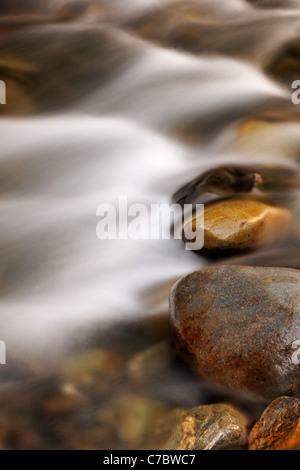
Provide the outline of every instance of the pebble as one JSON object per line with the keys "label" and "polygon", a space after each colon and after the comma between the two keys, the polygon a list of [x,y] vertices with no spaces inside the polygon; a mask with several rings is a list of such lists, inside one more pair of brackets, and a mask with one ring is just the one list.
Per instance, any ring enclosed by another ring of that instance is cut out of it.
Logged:
{"label": "pebble", "polygon": [[[289,211],[283,208],[271,205],[262,201],[250,198],[244,199],[243,198],[226,200],[206,207],[204,211],[204,241],[203,254],[220,255],[254,249],[261,246],[279,239],[288,233],[292,222],[292,217]],[[188,241],[189,237],[184,236],[192,231],[203,231],[203,225],[201,217],[191,219],[184,225],[183,234],[184,241]]]}

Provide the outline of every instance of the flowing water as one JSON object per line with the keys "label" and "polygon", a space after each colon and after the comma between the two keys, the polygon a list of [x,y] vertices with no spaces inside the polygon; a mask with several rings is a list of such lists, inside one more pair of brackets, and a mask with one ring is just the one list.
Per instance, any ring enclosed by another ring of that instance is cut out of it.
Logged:
{"label": "flowing water", "polygon": [[[7,368],[11,357],[35,363],[42,369],[55,368],[69,355],[93,342],[104,347],[125,342],[125,348],[150,325],[152,329],[167,328],[169,288],[175,280],[187,273],[206,265],[208,261],[185,249],[179,240],[100,240],[96,237],[97,207],[102,203],[112,203],[117,207],[120,196],[127,196],[129,203],[170,203],[174,191],[208,169],[224,164],[283,165],[297,170],[300,151],[300,107],[291,103],[292,81],[300,78],[300,1],[201,0],[190,2],[143,0],[102,0],[71,2],[60,0],[45,3],[41,1],[0,1],[1,18],[0,77],[7,85],[7,105],[1,105],[0,136],[1,147],[0,158],[0,260],[0,335],[7,347]],[[242,264],[299,265],[297,246],[280,246],[263,255],[258,253],[235,261]],[[289,80],[269,71],[270,62],[290,43],[298,47]],[[13,371],[3,374],[2,385],[22,384],[22,377]],[[295,191],[292,196],[292,208],[297,215],[298,195]],[[182,397],[186,392],[175,391],[176,379],[172,378],[173,396]],[[154,330],[157,341],[165,336]]]}

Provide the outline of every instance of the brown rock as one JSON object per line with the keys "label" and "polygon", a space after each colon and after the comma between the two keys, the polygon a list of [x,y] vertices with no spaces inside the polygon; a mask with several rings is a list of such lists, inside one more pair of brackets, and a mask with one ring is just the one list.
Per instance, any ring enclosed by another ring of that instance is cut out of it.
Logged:
{"label": "brown rock", "polygon": [[232,195],[234,194],[243,192],[248,193],[254,189],[256,185],[256,174],[260,172],[249,167],[240,167],[232,165],[214,168],[198,176],[194,179],[180,188],[173,196],[174,202],[182,205],[190,203],[205,203],[213,198]]}
{"label": "brown rock", "polygon": [[280,397],[271,403],[264,412],[251,431],[248,439],[249,443],[249,450],[292,450],[300,444],[300,400],[289,397]]}
{"label": "brown rock", "polygon": [[43,412],[53,414],[61,414],[73,412],[75,410],[82,404],[83,398],[77,390],[71,385],[66,384],[54,393],[50,393],[42,399],[39,407]]}
{"label": "brown rock", "polygon": [[[280,191],[286,191],[292,188],[300,188],[300,172],[294,168],[282,165],[226,165],[208,170],[183,186],[173,194],[173,201],[181,205],[191,203],[203,204],[217,200],[223,197],[234,196],[242,193],[250,195],[254,194],[261,195],[272,193],[272,196]],[[241,126],[241,134],[253,134],[253,130],[267,122],[273,123],[277,119],[271,114],[265,114],[259,119],[244,122]]]}
{"label": "brown rock", "polygon": [[129,361],[127,365],[127,371],[129,378],[135,382],[139,382],[146,383],[151,382],[154,380],[158,380],[167,370],[170,366],[174,357],[174,353],[168,341],[165,340],[151,346],[145,350],[134,355]]}
{"label": "brown rock", "polygon": [[271,60],[266,69],[267,73],[273,76],[277,80],[286,84],[289,88],[294,80],[298,80],[300,75],[300,42],[299,38],[295,39],[293,39],[284,44],[282,48],[278,52]]}
{"label": "brown rock", "polygon": [[174,408],[164,415],[162,419],[158,421],[157,425],[153,429],[151,435],[151,439],[155,444],[155,448],[160,450],[166,449],[168,445],[172,446],[170,439],[174,434],[174,430],[179,426],[186,416],[187,410],[182,408]]}
{"label": "brown rock", "polygon": [[[256,248],[267,243],[270,243],[286,234],[290,229],[292,218],[290,212],[285,209],[268,204],[259,200],[248,199],[235,199],[225,200],[216,204],[207,206],[204,213],[204,249],[203,253],[220,254],[242,251]],[[200,219],[194,218],[185,224],[183,232],[183,239],[188,242],[184,234],[188,234],[192,231],[202,231],[203,227]]]}
{"label": "brown rock", "polygon": [[118,378],[121,373],[123,364],[119,355],[111,351],[98,348],[100,349],[92,349],[81,353],[65,361],[61,367],[59,373],[64,383],[70,384],[68,388],[73,387],[79,391],[89,392],[93,394],[105,393],[110,390],[114,381]]}
{"label": "brown rock", "polygon": [[297,395],[300,391],[300,378],[299,367],[292,362],[293,342],[300,339],[300,272],[294,269],[235,266],[216,266],[203,269],[190,274],[177,282],[171,292],[171,332],[178,351],[200,375],[217,382],[230,389],[253,393],[269,399],[284,395]]}
{"label": "brown rock", "polygon": [[221,450],[237,448],[246,443],[247,439],[247,420],[244,415],[232,406],[224,404],[219,404],[215,405],[201,406],[191,409],[185,416],[180,425],[176,427],[172,436],[167,443],[165,448],[169,450]]}
{"label": "brown rock", "polygon": [[[139,54],[140,48],[133,39],[124,40],[124,35],[122,38],[105,25],[88,25],[74,22],[66,23],[58,21],[54,23],[33,25],[27,28],[22,28],[21,35],[19,30],[3,33],[0,48],[1,79],[7,83],[8,95],[7,102],[10,106],[2,106],[1,113],[10,114],[27,114],[33,112],[44,112],[53,109],[61,109],[73,105],[99,86],[99,76],[102,84],[120,71],[126,63]],[[59,69],[60,74],[54,73]],[[81,67],[83,60],[85,65]],[[61,48],[62,39],[64,44]]]}
{"label": "brown rock", "polygon": [[169,411],[169,409],[163,402],[136,394],[126,393],[116,398],[106,410],[100,410],[99,415],[100,426],[106,428],[113,429],[119,440],[123,448],[126,447],[138,446],[138,448],[146,448],[152,440],[152,436],[158,424]]}

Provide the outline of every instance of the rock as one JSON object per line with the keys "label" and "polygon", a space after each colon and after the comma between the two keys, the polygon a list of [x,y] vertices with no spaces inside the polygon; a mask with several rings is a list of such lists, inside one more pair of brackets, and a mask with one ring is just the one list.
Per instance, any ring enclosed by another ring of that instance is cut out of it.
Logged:
{"label": "rock", "polygon": [[248,438],[249,446],[249,450],[291,450],[297,447],[300,443],[300,399],[289,397],[280,397],[273,401],[266,409],[251,431]]}
{"label": "rock", "polygon": [[0,450],[44,450],[46,446],[38,432],[31,429],[19,429],[19,427],[15,425],[7,426],[0,424]]}
{"label": "rock", "polygon": [[[111,79],[111,75],[120,73],[126,63],[137,58],[141,48],[134,39],[121,34],[117,34],[106,25],[100,24],[88,25],[83,22],[63,22],[58,17],[57,22],[33,25],[21,29],[22,40],[20,45],[20,30],[3,33],[0,48],[1,79],[12,89],[8,100],[9,106],[2,106],[1,113],[8,114],[21,115],[58,109],[65,109],[82,99],[99,87],[99,76],[102,86]],[[61,70],[59,76],[55,73],[57,69]],[[64,47],[60,47],[63,39]],[[28,108],[23,109],[28,103]],[[83,61],[85,66],[81,67]]]}
{"label": "rock", "polygon": [[49,393],[45,396],[41,400],[39,408],[42,412],[52,414],[59,414],[70,413],[78,409],[78,407],[82,404],[83,398],[79,392],[71,385],[65,383],[61,388],[53,393]]}
{"label": "rock", "polygon": [[151,382],[154,380],[159,380],[159,377],[163,375],[170,366],[174,357],[173,351],[168,341],[161,341],[161,342],[150,347],[145,350],[134,355],[129,361],[127,365],[127,371],[129,378],[135,382]]}
{"label": "rock", "polygon": [[[248,159],[258,158],[262,155],[272,155],[275,162],[283,155],[294,160],[299,160],[299,149],[300,145],[299,132],[300,127],[298,113],[299,106],[295,106],[292,102],[289,107],[286,105],[283,113],[277,112],[263,114],[251,117],[241,122],[237,127],[237,131],[234,144],[237,152],[242,154]],[[291,98],[293,93],[298,90],[290,90]],[[299,188],[299,176],[297,186]],[[280,177],[280,173],[277,175]]]}
{"label": "rock", "polygon": [[28,0],[25,2],[22,0],[11,0],[9,3],[1,2],[1,13],[10,15],[15,14],[22,15],[30,13],[35,13],[39,11],[49,10],[49,5],[44,3],[44,4],[37,0]]}
{"label": "rock", "polygon": [[107,392],[111,387],[113,382],[118,378],[122,371],[123,363],[119,355],[111,351],[103,349],[91,349],[66,360],[60,368],[59,373],[64,383],[69,384],[80,392],[81,391],[89,392],[98,394]]}
{"label": "rock", "polygon": [[151,435],[151,440],[155,445],[156,449],[164,450],[169,446],[173,445],[170,440],[174,435],[174,431],[180,424],[184,419],[187,413],[187,409],[179,408],[174,408],[164,415],[162,419],[157,422],[157,425],[153,429]]}
{"label": "rock", "polygon": [[25,116],[34,114],[38,111],[38,107],[34,100],[33,93],[28,90],[28,84],[34,81],[37,71],[35,66],[29,62],[13,56],[6,57],[3,53],[0,61],[0,65],[2,72],[1,78],[5,84],[5,96],[6,104],[0,107],[0,115],[13,115],[11,116],[20,115]]}
{"label": "rock", "polygon": [[115,399],[107,409],[99,411],[99,416],[100,426],[106,428],[113,429],[117,435],[122,447],[138,446],[144,448],[150,444],[154,430],[158,424],[169,411],[169,409],[163,402],[140,395],[131,393],[125,393]]}
{"label": "rock", "polygon": [[243,192],[247,193],[251,191],[255,188],[257,180],[256,176],[257,172],[251,168],[247,167],[239,167],[233,165],[229,166],[225,166],[212,169],[198,176],[194,179],[180,188],[173,196],[173,201],[180,204],[199,203],[197,204],[205,203],[213,198],[231,195]]}
{"label": "rock", "polygon": [[294,269],[235,266],[213,266],[194,272],[179,280],[172,289],[170,298],[171,304],[170,318],[172,335],[178,352],[192,365],[193,369],[206,378],[215,381],[229,389],[253,393],[270,400],[282,395],[297,395],[300,391],[300,368],[292,360],[294,346],[293,342],[300,339],[300,272]]}
{"label": "rock", "polygon": [[275,56],[274,55],[266,68],[266,72],[279,81],[285,84],[290,88],[293,81],[299,79],[300,73],[300,42],[299,38],[293,39],[285,43]]}
{"label": "rock", "polygon": [[[270,243],[286,235],[291,227],[292,217],[289,211],[283,208],[277,207],[258,200],[248,198],[246,199],[235,199],[225,200],[216,204],[206,206],[204,214],[204,246],[201,252],[202,254],[220,255],[253,249],[265,244]],[[201,218],[193,218],[183,226],[183,237],[184,241],[189,241],[189,234],[193,231],[202,231],[203,229]],[[196,244],[195,242],[196,249],[199,249]]]}
{"label": "rock", "polygon": [[272,402],[266,409],[251,431],[248,438],[249,446],[249,450],[292,450],[300,444],[300,400],[290,397],[280,397]]}
{"label": "rock", "polygon": [[[300,189],[300,172],[294,168],[282,165],[253,165],[242,166],[228,165],[214,168],[198,176],[175,192],[172,199],[176,203],[181,205],[194,203],[203,204],[228,196],[233,196],[241,193],[262,195],[294,188]],[[243,123],[241,133],[245,134],[253,132],[253,126],[256,128],[258,124],[254,121]],[[269,116],[270,121],[273,117]]]}
{"label": "rock", "polygon": [[201,406],[194,408],[187,413],[179,426],[176,427],[172,436],[166,444],[166,449],[171,450],[216,450],[235,449],[244,445],[247,441],[247,420],[244,415],[232,406],[224,404]]}

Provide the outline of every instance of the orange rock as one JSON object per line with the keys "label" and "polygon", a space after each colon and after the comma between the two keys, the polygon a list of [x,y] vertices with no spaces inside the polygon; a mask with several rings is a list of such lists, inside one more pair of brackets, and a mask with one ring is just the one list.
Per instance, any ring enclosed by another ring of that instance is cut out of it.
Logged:
{"label": "orange rock", "polygon": [[251,431],[248,439],[249,445],[249,450],[292,450],[300,444],[300,400],[290,397],[281,397],[273,401],[270,405],[269,405]]}
{"label": "orange rock", "polygon": [[[255,248],[274,241],[287,233],[291,225],[292,219],[290,212],[283,208],[274,206],[258,200],[248,198],[246,199],[236,199],[226,200],[219,203],[208,206],[205,210],[204,214],[204,251],[211,253],[241,251]],[[185,233],[191,233],[191,230],[203,230],[201,223],[195,217],[184,226]]]}

